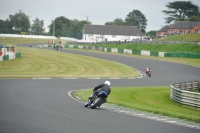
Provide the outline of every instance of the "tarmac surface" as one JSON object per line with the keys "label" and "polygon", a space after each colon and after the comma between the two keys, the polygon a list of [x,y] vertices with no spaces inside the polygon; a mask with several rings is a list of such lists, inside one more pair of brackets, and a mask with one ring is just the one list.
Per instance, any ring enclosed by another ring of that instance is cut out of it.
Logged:
{"label": "tarmac surface", "polygon": [[[176,133],[200,133],[200,126],[199,124],[178,119],[162,116],[118,106],[106,104],[101,107],[94,110],[89,108],[85,108],[82,101],[73,96],[73,92],[80,89],[92,88],[98,84],[103,82],[108,79],[92,79],[86,78],[82,79],[76,78],[71,79],[69,78],[48,78],[42,79],[35,78],[31,79],[0,79],[0,133],[167,133],[171,132]],[[66,49],[62,49],[57,52],[64,52],[94,57],[119,62],[135,68],[141,71],[141,77],[132,79],[130,78],[125,79],[115,78],[109,79],[112,87],[129,86],[169,86],[174,83],[188,81],[199,80],[200,76],[200,68],[187,65],[156,60],[122,56],[121,55],[105,54],[83,51]],[[142,74],[147,66],[149,66],[152,70],[152,77],[150,78]]]}

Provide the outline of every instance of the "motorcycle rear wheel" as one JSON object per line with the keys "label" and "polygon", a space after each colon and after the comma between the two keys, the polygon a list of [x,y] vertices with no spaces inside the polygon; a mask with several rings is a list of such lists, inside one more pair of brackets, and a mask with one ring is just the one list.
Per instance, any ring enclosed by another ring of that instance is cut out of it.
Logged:
{"label": "motorcycle rear wheel", "polygon": [[96,99],[95,99],[93,103],[91,105],[91,109],[95,109],[96,107],[102,103],[103,99],[100,97]]}

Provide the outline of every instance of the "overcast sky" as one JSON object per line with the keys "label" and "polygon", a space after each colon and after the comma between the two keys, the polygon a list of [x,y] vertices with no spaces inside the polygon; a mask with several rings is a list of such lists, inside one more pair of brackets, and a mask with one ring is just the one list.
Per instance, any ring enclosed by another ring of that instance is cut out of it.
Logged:
{"label": "overcast sky", "polygon": [[[134,10],[138,10],[142,12],[145,16],[147,20],[147,31],[154,30],[159,30],[162,26],[166,25],[164,18],[166,17],[162,11],[167,9],[165,5],[169,2],[172,2],[176,0],[0,0],[0,19],[5,20],[10,16],[8,15],[13,15],[21,10],[28,16],[29,16],[32,24],[32,20],[35,20],[36,17],[40,19],[40,20],[44,20],[44,28],[47,28],[51,23],[51,21],[57,17],[63,16],[69,19],[86,20],[88,16],[88,20],[93,23],[91,24],[103,25],[107,22],[112,21],[117,18],[125,19],[128,14]],[[200,0],[190,0],[194,4],[198,5],[200,8]]]}

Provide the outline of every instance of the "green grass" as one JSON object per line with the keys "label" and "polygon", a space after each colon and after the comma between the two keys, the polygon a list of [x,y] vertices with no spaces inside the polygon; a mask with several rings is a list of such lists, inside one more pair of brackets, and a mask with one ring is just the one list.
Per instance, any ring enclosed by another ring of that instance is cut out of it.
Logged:
{"label": "green grass", "polygon": [[[147,111],[152,113],[165,115],[167,116],[179,118],[200,123],[200,110],[187,106],[182,105],[174,101],[170,98],[170,88],[169,86],[167,87],[123,87],[115,88],[117,87],[112,88],[112,91],[108,99],[108,103],[114,104],[140,110]],[[75,92],[75,95],[86,101],[91,94],[92,93],[92,89],[87,89],[89,90],[82,90]]]}
{"label": "green grass", "polygon": [[[196,58],[182,58],[166,57],[160,57],[148,56],[144,56],[133,54],[128,54],[112,53],[106,52],[106,53],[107,54],[118,55],[120,54],[122,56],[127,56],[132,57],[149,59],[158,60],[166,61],[170,62],[174,62],[178,63],[185,64],[193,66],[200,67],[200,59]],[[74,50],[85,51],[97,53],[105,54],[105,53],[105,52],[100,51],[96,50],[86,49],[75,49],[69,48],[70,50]]]}
{"label": "green grass", "polygon": [[60,52],[58,52],[50,50],[31,48],[17,47],[17,51],[22,53],[22,57],[21,58],[17,58],[17,59],[5,61],[0,62],[0,78],[33,78],[31,77],[39,78],[56,77],[60,77],[64,78],[66,77],[71,78],[75,77],[84,78],[88,77],[92,78],[103,77],[113,77],[111,78],[119,77],[123,78],[124,77],[138,77],[139,73],[133,68],[116,62],[108,61],[91,57],[77,55]]}
{"label": "green grass", "polygon": [[[134,43],[132,44],[92,44],[92,46],[106,47],[109,48],[120,48],[124,49],[141,50],[145,50],[159,52],[185,52],[196,53],[200,53],[200,45],[198,44],[164,44],[139,44]],[[189,41],[187,42],[191,41],[200,42],[200,34],[180,34],[182,35],[177,35],[166,37],[165,36],[164,41]],[[161,40],[161,38],[157,39],[154,39],[154,41],[159,40]],[[83,45],[85,44],[80,44]]]}
{"label": "green grass", "polygon": [[[185,41],[196,42],[200,42],[200,34],[180,34],[176,35],[164,37],[164,41]],[[161,38],[157,39],[154,40],[161,40]]]}
{"label": "green grass", "polygon": [[200,45],[196,44],[95,44],[94,46],[104,47],[111,48],[120,48],[124,49],[141,50],[145,50],[159,52],[185,52],[196,53],[200,53]]}
{"label": "green grass", "polygon": [[200,93],[200,90],[199,89],[196,89],[192,90],[192,92]]}
{"label": "green grass", "polygon": [[159,57],[147,56],[133,55],[127,55],[127,54],[124,56],[131,56],[139,58],[151,59],[156,60],[160,60],[165,61],[178,63],[185,64],[198,67],[200,68],[200,59],[196,58],[180,58],[166,57]]}
{"label": "green grass", "polygon": [[[135,70],[131,68],[121,64],[115,62],[111,62],[94,58],[64,53],[56,52],[48,50],[40,49],[29,48],[17,47],[17,51],[22,53],[22,57],[12,60],[0,62],[0,78],[21,78],[44,77],[103,77],[136,76],[139,74]],[[200,122],[200,114],[199,110],[186,106],[180,104],[173,101],[169,96],[169,87],[123,87],[119,88],[112,88],[112,92],[108,100],[109,103],[113,103],[124,106],[128,107],[147,111],[179,118],[186,119],[191,121]],[[149,57],[136,55],[120,54],[123,56],[129,56],[134,57],[161,60],[187,64],[196,66],[200,68],[200,59],[176,58],[169,58]],[[7,44],[17,44],[40,43],[47,43],[48,40],[29,39],[17,38],[6,38]],[[83,99],[87,100],[88,96],[91,95],[91,89],[89,90],[81,90],[76,93]],[[158,45],[152,45],[152,49],[150,45],[139,45],[136,47],[143,49],[146,47],[149,48],[145,50],[153,49],[158,50],[162,49],[161,47],[157,48]],[[104,53],[99,51],[90,50],[88,51],[93,52]],[[3,44],[4,40],[0,38],[0,44]],[[121,47],[126,47],[127,44],[123,45],[118,45]],[[109,64],[105,66],[101,66],[103,63]],[[195,45],[196,49],[200,48],[196,45]],[[169,46],[168,50],[173,49]],[[190,46],[188,46],[188,51],[189,53]],[[107,54],[115,54],[113,53],[106,53]],[[109,68],[110,62],[112,65]],[[168,49],[162,48],[166,51]]]}
{"label": "green grass", "polygon": [[[12,45],[21,44],[30,44],[39,43],[43,43],[48,44],[48,40],[51,44],[52,40],[53,39],[42,39],[28,38],[20,38],[8,37],[2,38],[1,36],[0,40],[0,44]],[[60,41],[56,39],[53,41],[57,42]]]}

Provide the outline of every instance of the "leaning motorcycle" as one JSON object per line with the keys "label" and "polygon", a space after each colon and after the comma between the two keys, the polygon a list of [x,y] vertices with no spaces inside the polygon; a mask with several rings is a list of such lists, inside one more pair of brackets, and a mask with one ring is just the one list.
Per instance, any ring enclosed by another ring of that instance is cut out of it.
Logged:
{"label": "leaning motorcycle", "polygon": [[146,71],[146,73],[150,78],[151,76],[151,71]]}
{"label": "leaning motorcycle", "polygon": [[102,91],[98,92],[98,93],[95,97],[89,98],[87,102],[85,103],[85,107],[90,107],[91,109],[95,109],[96,107],[100,107],[104,102],[105,104],[105,100],[108,96],[108,93],[104,91]]}

